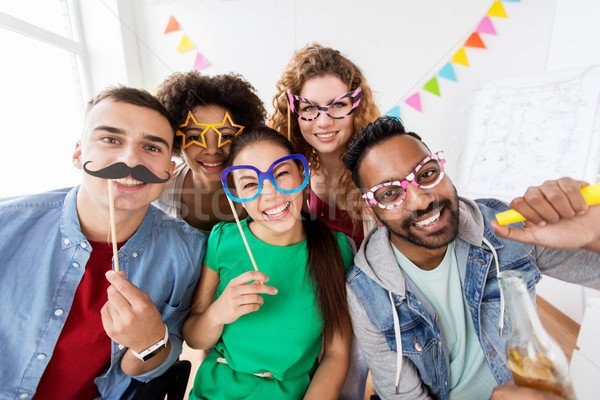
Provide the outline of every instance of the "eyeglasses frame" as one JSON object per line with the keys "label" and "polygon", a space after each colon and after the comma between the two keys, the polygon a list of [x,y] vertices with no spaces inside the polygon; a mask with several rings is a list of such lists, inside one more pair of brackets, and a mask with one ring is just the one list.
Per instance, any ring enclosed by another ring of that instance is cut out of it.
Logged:
{"label": "eyeglasses frame", "polygon": [[[392,209],[398,207],[405,201],[407,194],[407,188],[409,183],[421,189],[430,189],[438,185],[442,181],[445,176],[444,166],[446,161],[442,150],[426,157],[415,167],[411,173],[401,180],[390,181],[379,184],[370,189],[362,195],[362,196],[369,205],[376,205],[383,209]],[[436,181],[429,185],[419,185],[416,181],[416,175],[425,164],[432,160],[437,160],[441,167],[441,171],[440,175]],[[380,189],[389,186],[401,186],[404,190],[402,198],[399,202],[389,205],[385,205],[378,202],[375,198],[375,192]]]}
{"label": "eyeglasses frame", "polygon": [[[251,165],[238,165],[225,168],[221,174],[221,181],[226,194],[231,200],[242,203],[251,201],[257,198],[262,194],[263,182],[266,179],[270,180],[277,190],[282,193],[289,194],[298,192],[304,189],[308,184],[310,177],[308,162],[304,156],[300,154],[292,154],[276,160],[271,164],[268,170],[264,172]],[[227,184],[227,173],[240,169],[250,169],[256,172],[258,179],[258,191],[253,197],[246,199],[240,199],[232,194]],[[304,168],[304,181],[298,188],[290,190],[286,190],[279,187],[273,174],[274,167],[280,163],[292,159],[301,161]]]}
{"label": "eyeglasses frame", "polygon": [[[298,95],[292,95],[289,91],[287,94],[288,103],[291,111],[299,118],[305,121],[312,121],[318,118],[321,113],[326,113],[331,119],[342,119],[347,117],[353,113],[360,103],[362,92],[361,86],[356,89],[340,95],[333,99],[325,106],[320,106],[314,102],[308,99]],[[352,98],[352,108],[346,115],[339,117],[335,117],[328,113],[331,105],[347,97]],[[313,118],[306,118],[301,116],[294,106],[294,100],[302,101],[310,104],[317,109],[317,115]]]}

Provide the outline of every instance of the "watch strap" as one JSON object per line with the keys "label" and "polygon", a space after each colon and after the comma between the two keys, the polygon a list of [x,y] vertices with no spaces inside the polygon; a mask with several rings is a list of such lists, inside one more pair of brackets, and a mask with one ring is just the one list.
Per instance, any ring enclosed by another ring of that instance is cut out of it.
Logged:
{"label": "watch strap", "polygon": [[164,338],[142,351],[143,352],[138,353],[132,349],[130,349],[133,355],[140,360],[144,362],[150,359],[167,347],[167,343],[169,338],[168,328],[165,324],[165,334]]}

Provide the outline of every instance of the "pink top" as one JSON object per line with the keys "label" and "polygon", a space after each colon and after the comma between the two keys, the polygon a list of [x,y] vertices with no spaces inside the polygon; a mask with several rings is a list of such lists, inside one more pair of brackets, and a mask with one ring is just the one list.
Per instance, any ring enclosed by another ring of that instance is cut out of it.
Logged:
{"label": "pink top", "polygon": [[356,245],[356,249],[358,249],[364,239],[364,235],[362,227],[359,223],[354,230],[354,228],[351,217],[347,211],[338,209],[336,207],[332,207],[323,201],[310,189],[309,192],[309,210],[311,214],[316,216],[328,226],[332,232],[342,232],[352,239]]}

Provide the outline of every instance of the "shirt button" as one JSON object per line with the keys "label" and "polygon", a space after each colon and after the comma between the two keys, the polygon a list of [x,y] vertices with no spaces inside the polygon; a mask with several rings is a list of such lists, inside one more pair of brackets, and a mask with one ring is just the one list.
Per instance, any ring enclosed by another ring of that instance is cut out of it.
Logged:
{"label": "shirt button", "polygon": [[77,262],[73,262],[75,263],[72,263],[72,266],[75,268],[79,268],[79,264]]}
{"label": "shirt button", "polygon": [[87,246],[88,245],[84,242],[83,242],[80,244],[82,248],[86,248]]}
{"label": "shirt button", "polygon": [[[64,245],[65,244],[66,245],[70,244],[70,240],[66,238],[63,240]],[[26,393],[22,394],[28,396],[28,394],[24,394]]]}
{"label": "shirt button", "polygon": [[416,341],[414,345],[415,350],[419,352],[422,350],[422,346],[420,342]]}
{"label": "shirt button", "polygon": [[25,399],[29,397],[30,396],[29,393],[23,393],[18,396],[22,399]]}
{"label": "shirt button", "polygon": [[46,355],[42,353],[39,353],[36,358],[39,360],[42,360],[46,358]]}
{"label": "shirt button", "polygon": [[60,316],[65,312],[61,309],[58,309],[54,311],[55,316]]}
{"label": "shirt button", "polygon": [[133,258],[137,258],[138,254],[139,253],[135,252],[132,254]]}

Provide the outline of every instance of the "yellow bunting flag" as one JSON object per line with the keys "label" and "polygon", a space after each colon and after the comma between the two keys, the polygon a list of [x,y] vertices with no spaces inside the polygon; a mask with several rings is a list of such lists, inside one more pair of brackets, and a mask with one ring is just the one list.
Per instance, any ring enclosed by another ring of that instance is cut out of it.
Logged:
{"label": "yellow bunting flag", "polygon": [[451,60],[452,62],[467,66],[468,68],[469,64],[464,47],[461,47],[455,54],[452,58]]}
{"label": "yellow bunting flag", "polygon": [[172,16],[171,16],[169,20],[166,28],[164,34],[165,34],[177,31],[181,29],[181,28],[177,20]]}
{"label": "yellow bunting flag", "polygon": [[487,16],[496,17],[508,18],[508,17],[502,4],[501,1],[495,1],[489,10],[487,14]]}
{"label": "yellow bunting flag", "polygon": [[180,53],[183,52],[190,50],[196,47],[187,36],[185,32],[181,40],[179,47],[177,51]]}

